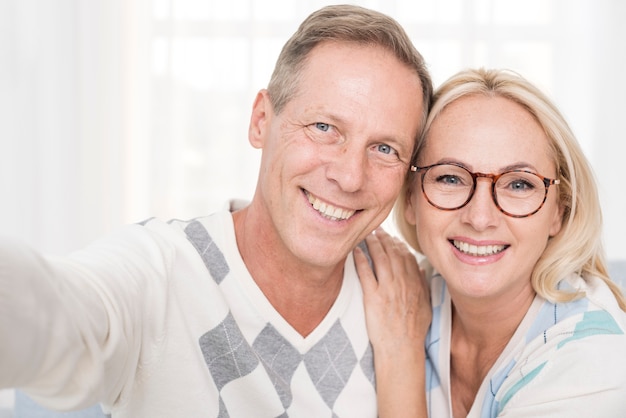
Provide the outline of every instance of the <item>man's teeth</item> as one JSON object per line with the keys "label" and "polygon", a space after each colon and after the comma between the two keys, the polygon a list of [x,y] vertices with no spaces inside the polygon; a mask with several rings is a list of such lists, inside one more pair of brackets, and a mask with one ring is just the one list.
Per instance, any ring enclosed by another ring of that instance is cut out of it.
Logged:
{"label": "man's teeth", "polygon": [[348,210],[336,207],[335,207],[320,200],[314,196],[307,192],[306,194],[311,205],[321,214],[328,219],[333,220],[344,220],[350,218],[355,212],[355,210]]}
{"label": "man's teeth", "polygon": [[453,245],[460,251],[466,254],[474,256],[484,256],[493,255],[502,251],[507,247],[504,245],[495,245],[479,246],[466,243],[458,240],[454,240]]}

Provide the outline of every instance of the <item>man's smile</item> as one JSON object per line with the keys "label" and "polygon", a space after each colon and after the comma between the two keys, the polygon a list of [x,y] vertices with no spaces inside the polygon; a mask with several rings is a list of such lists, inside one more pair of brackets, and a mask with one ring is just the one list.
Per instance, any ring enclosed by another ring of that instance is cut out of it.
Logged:
{"label": "man's smile", "polygon": [[346,209],[334,206],[328,203],[323,201],[310,193],[306,190],[303,190],[313,208],[319,212],[323,216],[327,219],[335,221],[339,221],[348,219],[353,216],[356,212],[356,210],[350,209]]}

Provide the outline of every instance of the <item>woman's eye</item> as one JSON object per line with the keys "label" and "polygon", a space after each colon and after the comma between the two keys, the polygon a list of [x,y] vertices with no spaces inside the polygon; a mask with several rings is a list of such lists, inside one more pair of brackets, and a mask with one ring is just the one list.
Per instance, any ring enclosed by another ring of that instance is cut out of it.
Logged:
{"label": "woman's eye", "polygon": [[462,184],[462,182],[460,178],[454,175],[442,175],[437,178],[436,182],[438,183],[442,183],[446,185],[458,185]]}
{"label": "woman's eye", "polygon": [[524,191],[531,190],[535,188],[534,185],[524,180],[518,180],[511,182],[509,186],[511,190],[520,191]]}
{"label": "woman's eye", "polygon": [[320,130],[320,131],[327,132],[329,129],[330,131],[330,125],[326,123],[320,122],[318,122],[314,124],[316,128]]}

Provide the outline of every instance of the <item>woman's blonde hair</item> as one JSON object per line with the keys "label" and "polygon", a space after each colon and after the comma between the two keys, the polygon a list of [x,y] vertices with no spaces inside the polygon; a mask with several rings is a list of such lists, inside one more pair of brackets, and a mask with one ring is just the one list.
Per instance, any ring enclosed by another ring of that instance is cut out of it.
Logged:
{"label": "woman's blonde hair", "polygon": [[[413,154],[412,162],[415,163],[428,138],[431,125],[447,105],[463,97],[479,95],[504,97],[524,107],[536,120],[546,133],[561,182],[558,186],[560,203],[563,209],[561,230],[550,239],[544,252],[535,266],[531,279],[534,290],[541,296],[553,302],[565,302],[580,298],[581,294],[559,290],[558,283],[573,272],[585,277],[595,276],[605,281],[615,295],[621,308],[626,311],[626,299],[616,284],[609,279],[601,238],[602,215],[593,171],[573,133],[561,113],[546,95],[518,74],[505,70],[469,69],[458,73],[441,85],[435,92],[425,127]],[[400,233],[410,245],[420,252],[415,226],[408,223],[404,215],[414,189],[414,183],[417,176],[409,171],[395,209],[395,219]]]}

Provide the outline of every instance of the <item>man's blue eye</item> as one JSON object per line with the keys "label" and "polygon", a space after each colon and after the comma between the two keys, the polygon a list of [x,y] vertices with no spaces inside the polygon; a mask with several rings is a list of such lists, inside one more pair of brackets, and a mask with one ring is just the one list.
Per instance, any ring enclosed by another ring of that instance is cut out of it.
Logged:
{"label": "man's blue eye", "polygon": [[389,145],[384,144],[380,144],[379,146],[378,144],[378,151],[379,151],[385,154],[390,154],[394,151],[393,150]]}
{"label": "man's blue eye", "polygon": [[318,123],[315,123],[316,128],[324,132],[326,132],[330,129],[330,125],[326,123],[320,122],[316,122]]}

